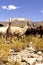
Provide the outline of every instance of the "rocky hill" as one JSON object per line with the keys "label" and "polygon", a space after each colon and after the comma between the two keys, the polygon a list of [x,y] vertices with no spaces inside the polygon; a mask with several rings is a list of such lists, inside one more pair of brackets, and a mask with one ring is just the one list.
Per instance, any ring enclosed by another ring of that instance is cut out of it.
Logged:
{"label": "rocky hill", "polygon": [[[26,23],[27,21],[30,25],[35,24],[37,26],[38,26],[42,25],[43,27],[43,21],[36,22],[35,20],[33,23],[33,21],[27,18],[13,18],[12,20],[11,18],[12,24],[12,26],[18,26],[23,27]],[[8,22],[9,23],[8,19],[7,21],[1,22],[0,23],[1,24],[5,25],[3,26],[7,26]]]}
{"label": "rocky hill", "polygon": [[34,23],[37,27],[38,26],[42,25],[43,27],[43,21],[39,21],[41,22],[33,22],[33,25]]}
{"label": "rocky hill", "polygon": [[[12,26],[18,26],[23,27],[26,23],[27,21],[30,25],[32,21],[30,19],[24,18],[13,18],[15,19],[11,19],[12,23]],[[5,27],[9,22],[8,19],[7,21],[1,22],[0,23],[1,25],[2,23]]]}

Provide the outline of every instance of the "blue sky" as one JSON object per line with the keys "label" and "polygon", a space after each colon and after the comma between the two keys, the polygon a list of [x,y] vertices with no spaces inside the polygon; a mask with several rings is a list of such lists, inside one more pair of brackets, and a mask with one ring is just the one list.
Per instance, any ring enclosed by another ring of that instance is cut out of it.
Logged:
{"label": "blue sky", "polygon": [[29,18],[34,21],[39,21],[43,20],[43,0],[0,0],[0,21],[2,21],[6,20],[10,18],[17,18],[18,17]]}

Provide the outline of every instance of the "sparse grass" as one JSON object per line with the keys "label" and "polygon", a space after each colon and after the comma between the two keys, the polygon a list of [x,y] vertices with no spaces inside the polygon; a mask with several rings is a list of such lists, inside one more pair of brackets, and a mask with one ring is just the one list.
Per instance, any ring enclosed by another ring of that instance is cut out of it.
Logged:
{"label": "sparse grass", "polygon": [[32,40],[33,44],[37,50],[42,50],[43,52],[43,38],[35,37],[31,37],[31,42]]}
{"label": "sparse grass", "polygon": [[[2,38],[0,38],[0,51],[3,50],[7,53],[9,51],[9,49],[11,49],[11,48],[14,49],[15,51],[20,51],[22,49],[26,48],[29,43],[30,42],[32,41],[34,46],[34,45],[37,49],[43,50],[43,38],[35,37],[34,36],[26,36],[21,40],[18,41],[17,37],[16,40],[14,40],[15,38],[13,37],[13,43],[7,44],[3,42]],[[6,51],[7,51],[7,52]]]}
{"label": "sparse grass", "polygon": [[[16,51],[21,51],[19,50],[24,49],[28,46],[26,45],[29,45],[29,42],[33,42],[33,47],[34,45],[36,49],[39,50],[43,50],[43,38],[36,37],[32,36],[25,36],[23,39],[18,41],[18,39],[14,37],[13,37],[12,41],[13,39],[13,43],[7,44],[2,41],[4,41],[4,37],[3,40],[1,37],[0,40],[0,58],[3,59],[3,58],[8,59],[8,57],[10,54],[10,49],[14,49]],[[17,62],[16,64],[12,62],[10,65],[12,64],[13,65],[21,65]]]}

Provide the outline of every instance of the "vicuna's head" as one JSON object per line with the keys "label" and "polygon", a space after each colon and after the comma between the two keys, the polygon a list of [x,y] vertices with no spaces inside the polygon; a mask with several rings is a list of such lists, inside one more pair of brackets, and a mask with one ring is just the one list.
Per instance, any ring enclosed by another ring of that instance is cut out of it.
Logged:
{"label": "vicuna's head", "polygon": [[11,26],[12,21],[10,17],[9,22],[9,26]]}
{"label": "vicuna's head", "polygon": [[27,21],[24,27],[26,29],[28,29],[29,25],[29,23]]}
{"label": "vicuna's head", "polygon": [[28,27],[33,25],[32,24],[32,23],[28,21],[27,20],[27,25]]}

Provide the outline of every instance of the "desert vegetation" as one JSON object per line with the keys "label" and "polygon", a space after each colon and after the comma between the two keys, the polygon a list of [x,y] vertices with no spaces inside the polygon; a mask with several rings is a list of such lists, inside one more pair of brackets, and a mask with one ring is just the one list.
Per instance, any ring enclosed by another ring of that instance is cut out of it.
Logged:
{"label": "desert vegetation", "polygon": [[39,38],[37,35],[36,37],[29,35],[31,36],[23,36],[25,37],[21,40],[20,38],[19,41],[17,37],[13,37],[12,41],[13,40],[12,44],[11,42],[8,38],[9,43],[8,44],[4,43],[4,38],[0,38],[0,63],[1,65],[4,61],[5,63],[5,65],[7,65],[7,61],[8,63],[8,65],[10,64],[11,65],[19,65],[21,63],[17,62],[15,63],[14,61],[10,62],[12,61],[8,61],[8,56],[9,56],[11,52],[10,53],[10,49],[12,49],[16,52],[18,52],[23,49],[24,49],[29,46],[30,43],[28,42],[33,42],[32,45],[32,46],[36,48],[37,52],[39,50],[43,51],[43,38]]}

